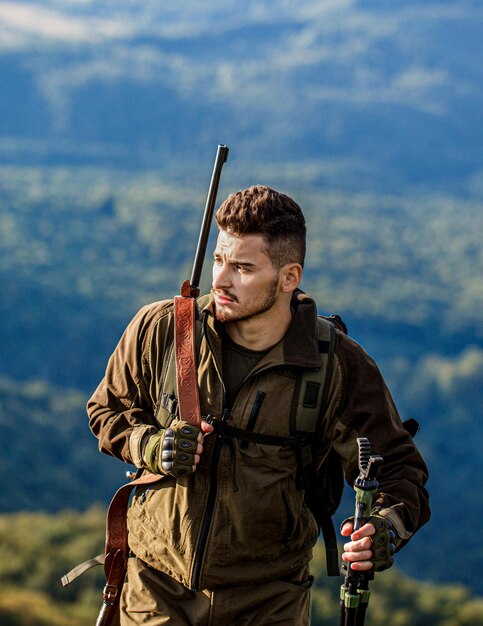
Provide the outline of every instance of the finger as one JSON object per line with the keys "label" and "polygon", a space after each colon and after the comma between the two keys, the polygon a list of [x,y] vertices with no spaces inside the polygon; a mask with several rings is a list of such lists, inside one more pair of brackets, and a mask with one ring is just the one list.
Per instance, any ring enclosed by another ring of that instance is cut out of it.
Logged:
{"label": "finger", "polygon": [[362,538],[364,539],[349,542],[344,545],[344,550],[347,552],[359,552],[365,550],[372,550],[373,543],[371,537]]}
{"label": "finger", "polygon": [[200,443],[198,443],[195,455],[201,455],[203,451],[203,445]]}
{"label": "finger", "polygon": [[195,454],[194,457],[194,467],[199,464],[200,458],[199,454]]}
{"label": "finger", "polygon": [[347,523],[345,524],[344,524],[341,530],[341,535],[344,536],[349,536],[351,535],[353,531],[353,527],[352,524],[348,523]]}
{"label": "finger", "polygon": [[374,564],[370,561],[360,561],[358,562],[352,562],[350,568],[355,571],[368,571],[372,569]]}
{"label": "finger", "polygon": [[357,541],[365,537],[369,537],[375,534],[376,531],[374,527],[371,523],[366,523],[359,529],[353,532],[351,538],[353,541]]}
{"label": "finger", "polygon": [[372,557],[372,550],[365,550],[363,551],[345,551],[342,556],[342,558],[345,562],[349,562],[353,563],[354,562],[369,561]]}

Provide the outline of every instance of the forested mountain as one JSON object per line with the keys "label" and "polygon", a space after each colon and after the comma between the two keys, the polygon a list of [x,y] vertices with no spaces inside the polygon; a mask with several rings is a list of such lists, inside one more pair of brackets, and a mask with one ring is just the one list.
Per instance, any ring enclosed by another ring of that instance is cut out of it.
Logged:
{"label": "forested mountain", "polygon": [[231,153],[224,172],[219,196],[260,181],[293,195],[304,209],[309,225],[308,258],[303,287],[317,298],[321,312],[342,314],[352,335],[378,360],[404,417],[415,416],[422,424],[417,440],[430,466],[433,520],[397,559],[407,572],[431,580],[464,582],[474,587],[483,548],[473,542],[483,506],[477,478],[482,474],[483,272],[483,169],[481,158],[482,68],[477,59],[482,35],[481,5],[476,1],[318,2],[163,2],[36,0],[0,3],[0,439],[0,467],[4,476],[12,475],[0,511],[83,509],[95,502],[105,502],[124,477],[121,464],[101,456],[87,427],[84,405],[127,321],[143,303],[173,295],[189,274],[216,145],[227,142]]}

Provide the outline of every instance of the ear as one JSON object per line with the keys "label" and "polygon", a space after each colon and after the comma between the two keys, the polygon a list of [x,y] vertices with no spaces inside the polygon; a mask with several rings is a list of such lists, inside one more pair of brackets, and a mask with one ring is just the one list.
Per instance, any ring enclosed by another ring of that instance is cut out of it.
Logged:
{"label": "ear", "polygon": [[295,291],[298,287],[301,281],[302,275],[302,266],[297,263],[288,263],[281,268],[280,273],[280,286],[282,291],[288,293]]}

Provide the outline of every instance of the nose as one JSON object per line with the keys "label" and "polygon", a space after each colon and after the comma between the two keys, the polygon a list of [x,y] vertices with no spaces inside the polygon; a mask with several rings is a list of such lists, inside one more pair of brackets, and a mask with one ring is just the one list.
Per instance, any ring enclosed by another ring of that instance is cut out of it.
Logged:
{"label": "nose", "polygon": [[229,264],[225,263],[214,263],[213,267],[212,278],[212,287],[215,289],[225,289],[230,288],[231,284],[229,268]]}

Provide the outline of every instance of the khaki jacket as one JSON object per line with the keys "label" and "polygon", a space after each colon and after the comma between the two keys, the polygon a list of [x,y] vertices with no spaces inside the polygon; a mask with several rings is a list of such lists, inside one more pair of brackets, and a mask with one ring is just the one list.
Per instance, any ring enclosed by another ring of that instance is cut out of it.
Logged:
{"label": "khaki jacket", "polygon": [[[318,536],[318,527],[295,480],[297,462],[294,450],[256,443],[242,444],[236,439],[229,445],[214,434],[205,437],[204,452],[194,475],[177,479],[170,477],[136,492],[128,514],[129,546],[139,558],[194,590],[278,578],[309,562]],[[374,453],[382,455],[385,461],[379,473],[380,489],[375,503],[395,526],[401,544],[429,519],[428,495],[424,487],[428,469],[403,425],[377,365],[356,342],[338,331],[328,409],[319,434],[318,463],[322,463],[330,450],[340,456],[347,480],[351,485],[358,472],[357,436],[368,437]],[[142,447],[147,437],[174,418],[161,408],[158,423],[155,418],[160,402],[162,375],[173,340],[173,301],[164,301],[143,307],[129,324],[107,366],[106,374],[87,405],[91,428],[99,441],[99,450],[142,468]],[[266,393],[255,426],[255,432],[284,437],[290,436],[291,409],[298,369],[319,367],[316,308],[311,298],[300,292],[294,300],[294,319],[284,338],[261,360],[246,379],[234,403],[227,423],[245,430],[259,391]],[[205,296],[199,301],[204,330],[199,352],[198,378],[202,414],[220,419],[224,410],[224,391],[221,375],[221,341],[215,327],[211,297]]]}

